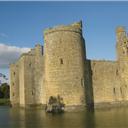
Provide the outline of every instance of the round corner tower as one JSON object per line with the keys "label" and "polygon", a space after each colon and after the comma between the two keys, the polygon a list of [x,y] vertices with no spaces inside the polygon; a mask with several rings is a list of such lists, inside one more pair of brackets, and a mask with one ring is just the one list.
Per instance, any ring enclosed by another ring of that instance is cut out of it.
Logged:
{"label": "round corner tower", "polygon": [[84,72],[84,64],[86,56],[85,53],[85,49],[84,40],[82,34],[82,24],[83,23],[79,22],[66,26],[59,26],[54,28],[48,29],[44,32],[44,69],[45,67],[44,76],[44,84],[45,88],[46,104],[48,101],[50,96],[58,96],[58,95],[63,98],[64,103],[68,106],[75,105],[85,105],[85,101],[84,78],[85,77]]}

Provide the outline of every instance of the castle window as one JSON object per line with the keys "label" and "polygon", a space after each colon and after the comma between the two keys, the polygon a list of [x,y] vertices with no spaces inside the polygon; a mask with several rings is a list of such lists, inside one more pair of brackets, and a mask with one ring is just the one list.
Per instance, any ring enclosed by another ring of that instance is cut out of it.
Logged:
{"label": "castle window", "polygon": [[12,84],[14,87],[14,82]]}
{"label": "castle window", "polygon": [[81,86],[84,87],[84,79],[82,77],[81,82]]}
{"label": "castle window", "polygon": [[15,96],[14,91],[12,95],[14,96],[14,94]]}
{"label": "castle window", "polygon": [[16,73],[14,71],[13,73],[14,77]]}
{"label": "castle window", "polygon": [[64,59],[60,58],[60,64],[63,64],[63,60]]}
{"label": "castle window", "polygon": [[42,45],[41,50],[42,56],[43,54],[43,47]]}
{"label": "castle window", "polygon": [[29,63],[29,67],[31,67],[31,63]]}
{"label": "castle window", "polygon": [[34,92],[32,90],[32,95],[34,95]]}
{"label": "castle window", "polygon": [[113,92],[115,95],[116,91],[115,88],[113,88]]}
{"label": "castle window", "polygon": [[118,70],[116,70],[116,75],[118,75]]}
{"label": "castle window", "polygon": [[122,95],[122,88],[120,86],[120,91]]}

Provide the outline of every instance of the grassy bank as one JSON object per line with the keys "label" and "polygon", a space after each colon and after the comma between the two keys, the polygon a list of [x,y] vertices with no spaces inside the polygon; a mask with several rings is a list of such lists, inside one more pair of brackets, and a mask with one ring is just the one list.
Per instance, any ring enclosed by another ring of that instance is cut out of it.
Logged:
{"label": "grassy bank", "polygon": [[3,105],[10,105],[10,99],[0,98],[0,106]]}

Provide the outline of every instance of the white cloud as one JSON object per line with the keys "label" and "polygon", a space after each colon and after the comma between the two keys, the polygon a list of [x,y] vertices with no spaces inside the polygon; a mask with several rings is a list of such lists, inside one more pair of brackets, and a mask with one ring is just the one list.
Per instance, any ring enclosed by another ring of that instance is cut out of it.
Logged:
{"label": "white cloud", "polygon": [[11,46],[0,43],[0,68],[8,68],[10,63],[12,63],[16,61],[20,56],[22,53],[25,53],[29,51],[31,49],[29,48],[22,48],[14,46]]}

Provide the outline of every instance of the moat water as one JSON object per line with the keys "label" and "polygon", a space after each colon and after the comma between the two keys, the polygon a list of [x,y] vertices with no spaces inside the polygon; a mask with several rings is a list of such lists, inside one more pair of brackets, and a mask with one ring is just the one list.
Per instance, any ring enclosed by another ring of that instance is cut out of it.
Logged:
{"label": "moat water", "polygon": [[103,110],[88,111],[80,112],[74,112],[66,113],[58,115],[47,114],[42,110],[29,110],[25,111],[24,109],[14,109],[7,107],[0,106],[0,128],[128,128],[128,108],[115,108]]}

